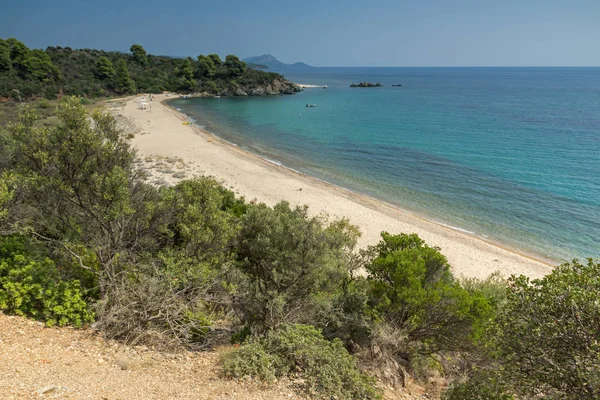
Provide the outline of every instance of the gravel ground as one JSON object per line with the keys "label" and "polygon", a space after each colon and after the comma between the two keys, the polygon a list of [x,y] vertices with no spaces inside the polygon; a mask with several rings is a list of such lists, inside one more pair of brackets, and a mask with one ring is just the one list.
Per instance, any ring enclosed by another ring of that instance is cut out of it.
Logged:
{"label": "gravel ground", "polygon": [[7,316],[0,314],[0,399],[37,399],[41,398],[68,399],[263,399],[299,399],[298,395],[290,383],[282,382],[272,387],[267,388],[260,384],[233,381],[222,378],[218,364],[219,352],[211,352],[166,354],[142,347],[127,347],[114,342],[104,340],[88,330],[77,330],[69,328],[47,328],[41,323],[18,317]]}
{"label": "gravel ground", "polygon": [[[145,347],[131,347],[103,339],[90,330],[78,330],[70,328],[48,328],[42,323],[15,316],[6,316],[0,312],[0,399],[97,399],[101,400],[158,399],[203,399],[224,400],[229,399],[250,400],[299,399],[303,398],[290,381],[281,381],[269,387],[254,381],[234,381],[223,378],[218,361],[220,349],[209,352],[182,352],[171,354],[152,350]],[[386,391],[385,399],[421,399],[429,397],[396,391]]]}

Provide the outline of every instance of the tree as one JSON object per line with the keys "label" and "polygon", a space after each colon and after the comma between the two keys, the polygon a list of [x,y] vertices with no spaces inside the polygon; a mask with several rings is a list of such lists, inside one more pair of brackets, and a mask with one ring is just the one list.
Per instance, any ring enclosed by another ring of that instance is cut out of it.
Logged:
{"label": "tree", "polygon": [[223,63],[219,56],[216,54],[209,54],[207,57],[210,59],[217,68],[223,65]]}
{"label": "tree", "polygon": [[19,178],[18,190],[22,202],[13,207],[30,210],[19,222],[20,227],[27,227],[36,238],[46,241],[78,262],[80,267],[97,276],[102,298],[113,288],[123,272],[133,265],[127,258],[150,243],[143,232],[153,232],[156,228],[150,228],[151,213],[147,202],[156,200],[156,190],[143,183],[135,166],[135,153],[121,134],[113,117],[106,113],[93,113],[91,123],[87,113],[79,98],[66,96],[61,102],[57,111],[59,124],[51,128],[36,125],[36,116],[27,108],[21,113],[19,123],[9,126],[9,133],[18,145],[15,151],[15,173]]}
{"label": "tree", "polygon": [[106,56],[102,56],[96,61],[97,75],[100,79],[107,80],[111,80],[115,74],[115,71],[112,63]]}
{"label": "tree", "polygon": [[133,55],[135,61],[141,65],[146,65],[148,61],[147,56],[147,54],[145,50],[142,46],[138,44],[135,44],[131,46],[130,50]]}
{"label": "tree", "polygon": [[232,278],[239,283],[233,294],[234,303],[242,321],[259,330],[267,330],[275,327],[284,322],[307,322],[316,311],[318,299],[325,293],[331,293],[348,274],[350,252],[354,246],[359,235],[357,228],[351,225],[345,219],[328,223],[321,217],[309,217],[306,207],[293,209],[284,201],[271,208],[263,204],[250,208],[242,218],[242,225],[237,238],[237,271],[242,274],[238,279]]}
{"label": "tree", "polygon": [[240,76],[245,72],[246,68],[246,63],[240,60],[237,56],[233,55],[227,55],[226,60],[224,64],[228,71],[230,76]]}
{"label": "tree", "polygon": [[216,67],[213,61],[210,57],[202,55],[197,56],[198,62],[198,66],[196,75],[198,78],[209,77],[213,77],[216,72]]}
{"label": "tree", "polygon": [[373,312],[384,322],[391,325],[405,335],[407,342],[423,354],[431,354],[443,350],[458,349],[469,344],[476,328],[490,316],[491,308],[485,297],[477,292],[470,292],[462,288],[450,272],[448,262],[438,249],[427,246],[416,234],[408,234],[393,235],[383,232],[381,241],[374,249],[376,256],[366,267],[370,286],[370,297],[369,304]]}
{"label": "tree", "polygon": [[14,38],[10,38],[6,40],[6,42],[10,49],[10,56],[14,66],[18,67],[22,65],[29,54],[29,49],[21,42]]}
{"label": "tree", "polygon": [[0,72],[4,72],[9,71],[12,69],[12,62],[10,56],[10,48],[7,42],[2,39],[0,39]]}
{"label": "tree", "polygon": [[45,82],[58,80],[60,77],[60,70],[52,62],[49,56],[44,51],[37,49],[30,51],[22,64],[23,71],[29,78]]}
{"label": "tree", "polygon": [[196,81],[194,79],[194,73],[192,67],[191,60],[187,57],[183,62],[178,74],[180,78],[181,82],[180,88],[185,91],[189,91],[193,90],[196,85]]}
{"label": "tree", "polygon": [[541,279],[531,281],[523,276],[510,278],[507,303],[501,310],[495,323],[489,333],[494,352],[500,365],[500,379],[510,385],[516,393],[524,396],[569,399],[600,399],[600,304],[598,298],[600,291],[600,262],[590,259],[583,264],[577,261],[559,266],[550,274]]}
{"label": "tree", "polygon": [[117,63],[115,72],[114,81],[115,90],[119,93],[124,94],[132,94],[136,92],[135,84],[131,78],[127,66],[125,59],[120,59]]}

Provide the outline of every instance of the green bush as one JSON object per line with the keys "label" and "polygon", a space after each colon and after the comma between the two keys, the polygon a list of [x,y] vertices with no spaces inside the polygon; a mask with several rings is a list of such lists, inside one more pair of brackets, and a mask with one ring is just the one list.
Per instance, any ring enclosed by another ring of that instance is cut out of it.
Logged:
{"label": "green bush", "polygon": [[266,350],[263,344],[255,341],[252,341],[223,356],[223,365],[224,371],[227,376],[241,378],[248,376],[258,378],[266,382],[273,382],[279,376],[285,375],[285,371],[281,371],[281,362],[278,356],[270,353]]}
{"label": "green bush", "polygon": [[339,340],[327,341],[320,332],[312,326],[300,325],[282,325],[279,329],[269,332],[263,336],[255,336],[242,346],[224,355],[223,360],[224,371],[227,376],[236,377],[254,376],[269,381],[281,376],[298,377],[304,381],[306,390],[315,398],[358,399],[372,399],[379,398],[378,390],[374,386],[374,379],[360,372],[355,358],[350,355]]}
{"label": "green bush", "polygon": [[506,388],[490,376],[482,372],[481,374],[464,382],[458,382],[452,383],[447,392],[442,396],[443,400],[513,400],[514,396],[506,392]]}
{"label": "green bush", "polygon": [[370,296],[369,305],[377,319],[394,327],[406,336],[406,343],[422,354],[431,354],[444,350],[459,350],[467,348],[472,341],[483,329],[483,325],[491,317],[492,309],[484,294],[476,290],[469,291],[465,289],[453,277],[446,259],[437,248],[428,247],[416,234],[391,235],[385,232],[381,234],[383,239],[374,249],[377,255],[372,262],[366,266],[370,288]]}
{"label": "green bush", "polygon": [[541,394],[552,398],[571,399],[600,399],[600,303],[598,295],[600,291],[600,262],[589,259],[587,263],[574,262],[556,267],[552,273],[541,279],[531,281],[523,276],[510,278],[506,305],[501,308],[493,326],[488,333],[489,340],[499,363],[503,380],[510,383],[516,394],[534,397]]}
{"label": "green bush", "polygon": [[345,220],[339,220],[329,223],[322,217],[310,217],[306,207],[291,208],[288,203],[282,202],[271,208],[263,204],[250,207],[242,217],[236,245],[237,260],[236,267],[237,276],[230,275],[229,281],[236,284],[233,294],[234,306],[243,323],[250,324],[254,328],[262,331],[274,328],[283,323],[312,323],[319,303],[323,302],[323,297],[337,290],[340,284],[348,276],[350,253],[359,235],[357,229]]}
{"label": "green bush", "polygon": [[24,254],[24,247],[18,239],[10,238],[5,238],[0,249],[0,309],[9,314],[27,316],[44,321],[50,326],[57,325],[61,326],[68,325],[79,327],[94,320],[94,315],[85,300],[83,291],[78,280],[64,281],[60,279],[58,269],[51,259],[34,259]]}

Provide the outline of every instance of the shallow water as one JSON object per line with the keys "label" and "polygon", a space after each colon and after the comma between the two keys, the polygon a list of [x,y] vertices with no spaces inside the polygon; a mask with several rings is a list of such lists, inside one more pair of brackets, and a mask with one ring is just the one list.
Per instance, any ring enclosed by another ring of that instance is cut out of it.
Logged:
{"label": "shallow water", "polygon": [[[600,68],[315,68],[308,72],[289,74],[287,78],[300,83],[329,85],[328,89],[308,89],[294,96],[173,100],[170,105],[180,109],[211,132],[276,162],[359,192],[368,194],[434,220],[529,252],[564,260],[576,257],[600,257]],[[382,88],[349,88],[350,82],[382,82]],[[316,108],[305,108],[306,103],[317,104]]]}

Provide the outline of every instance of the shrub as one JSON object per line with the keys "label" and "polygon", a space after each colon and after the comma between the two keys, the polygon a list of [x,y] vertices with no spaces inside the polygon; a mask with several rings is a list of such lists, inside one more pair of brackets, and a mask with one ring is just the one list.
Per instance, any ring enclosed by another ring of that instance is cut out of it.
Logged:
{"label": "shrub", "polygon": [[238,276],[231,275],[229,279],[237,284],[233,293],[234,305],[242,321],[259,330],[266,330],[276,327],[282,323],[309,323],[315,315],[317,304],[336,290],[341,282],[348,276],[350,251],[356,242],[358,230],[343,219],[328,224],[322,217],[309,217],[306,207],[290,208],[289,203],[281,202],[271,209],[263,204],[249,208],[242,218],[242,225],[237,237],[237,268]]}
{"label": "shrub", "polygon": [[483,324],[490,316],[492,310],[488,300],[478,291],[467,291],[453,278],[446,259],[437,248],[428,247],[416,234],[391,235],[384,232],[382,236],[383,240],[374,248],[377,256],[366,268],[369,274],[370,292],[369,304],[373,312],[378,319],[402,331],[406,337],[405,344],[411,344],[419,353],[432,354],[442,350],[456,350],[468,346],[474,336],[483,328]]}
{"label": "shrub", "polygon": [[142,343],[168,349],[177,348],[181,346],[200,347],[204,345],[211,328],[211,322],[200,293],[189,287],[182,288],[179,282],[173,282],[168,276],[148,267],[130,275],[124,279],[103,299],[97,304],[99,320],[98,326],[106,337],[121,340],[129,344],[138,344]]}
{"label": "shrub", "polygon": [[375,388],[373,379],[359,371],[355,357],[350,355],[339,340],[327,341],[318,330],[311,326],[301,325],[281,325],[277,330],[271,331],[265,335],[252,337],[246,344],[224,355],[223,366],[225,375],[233,377],[255,376],[268,381],[276,377],[288,376],[302,378],[305,388],[314,397],[320,398],[355,399],[372,399],[379,398],[379,393]]}
{"label": "shrub", "polygon": [[54,262],[49,259],[35,259],[25,253],[23,244],[19,239],[11,238],[5,238],[0,249],[0,307],[5,313],[31,317],[45,322],[50,326],[57,325],[61,326],[68,325],[79,327],[94,320],[94,315],[89,308],[79,281],[75,280],[64,281],[60,279],[58,270]]}
{"label": "shrub", "polygon": [[481,374],[464,382],[456,382],[452,383],[447,392],[442,396],[443,400],[513,400],[515,397],[507,392],[505,387],[494,378],[482,372]]}
{"label": "shrub", "polygon": [[600,303],[597,296],[600,291],[600,263],[590,259],[587,263],[574,262],[559,266],[550,274],[541,279],[531,281],[523,276],[510,278],[506,305],[502,307],[494,325],[489,333],[494,352],[498,360],[504,381],[509,382],[517,394],[534,397],[542,394],[552,398],[575,399],[600,399]]}

